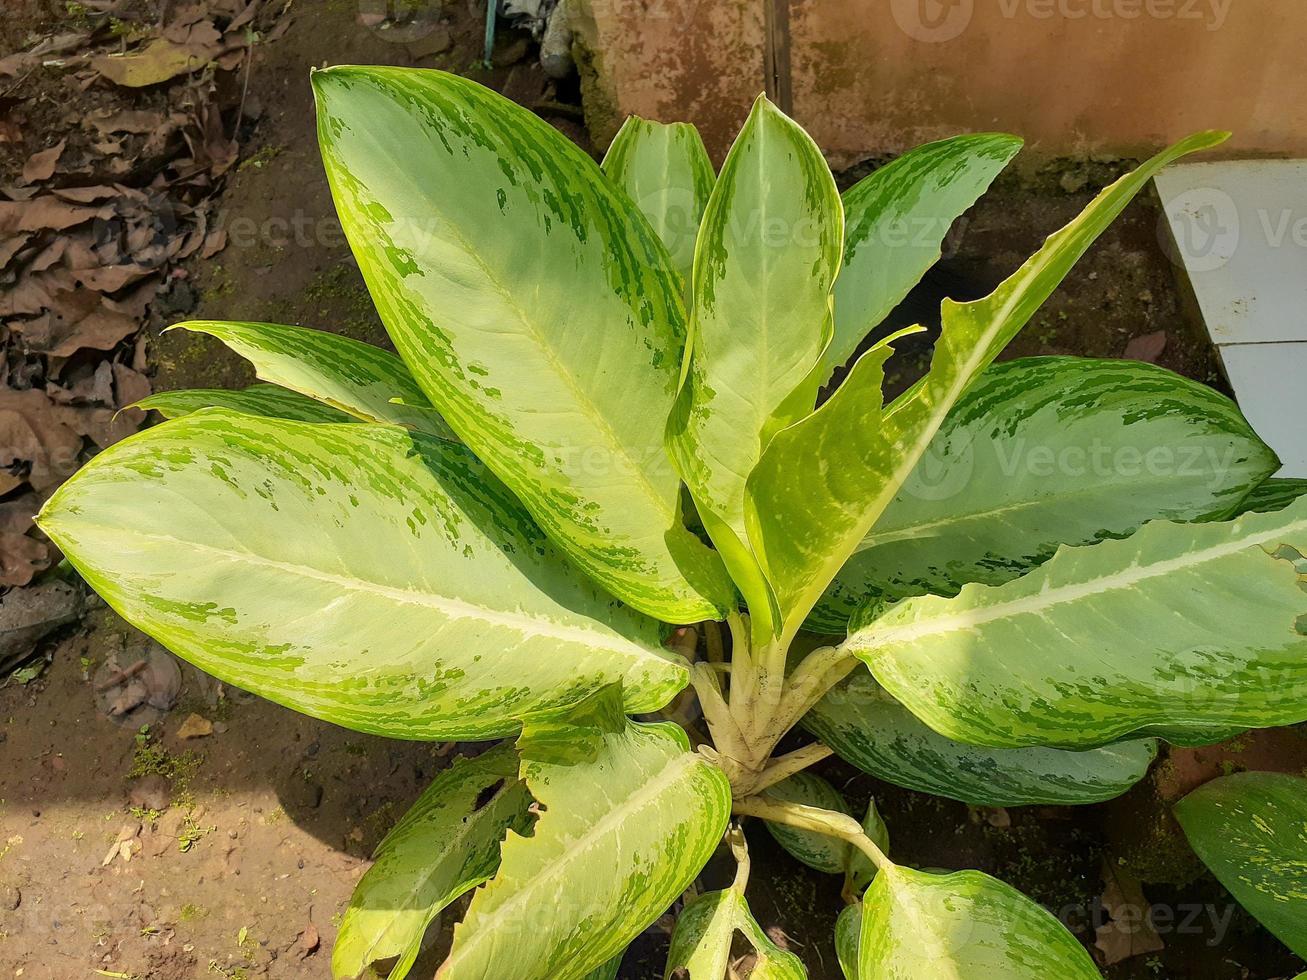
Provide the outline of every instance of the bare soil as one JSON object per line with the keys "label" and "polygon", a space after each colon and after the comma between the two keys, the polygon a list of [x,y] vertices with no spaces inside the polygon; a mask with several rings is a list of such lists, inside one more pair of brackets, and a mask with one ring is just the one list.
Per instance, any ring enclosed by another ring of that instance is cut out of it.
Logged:
{"label": "bare soil", "polygon": [[[101,605],[45,642],[51,666],[33,682],[0,687],[0,975],[45,980],[101,975],[173,980],[207,977],[325,978],[339,917],[377,842],[458,747],[389,741],[352,733],[227,688],[185,665],[178,704],[144,731],[107,718],[95,678],[110,659],[131,659],[148,642]],[[362,26],[354,2],[300,0],[286,36],[259,49],[247,86],[256,108],[219,207],[228,246],[209,260],[190,259],[186,276],[149,315],[150,367],[154,389],[242,385],[252,380],[246,365],[207,337],[159,331],[167,323],[188,317],[283,321],[319,327],[387,345],[334,216],[316,148],[307,71],[326,63],[389,63],[461,70],[531,106],[572,96],[547,90],[520,36],[502,37],[497,69],[478,68],[482,12],[468,2],[449,2],[433,29],[447,34],[398,43],[384,28]],[[1103,865],[1142,878],[1166,948],[1110,967],[1108,977],[1273,980],[1304,969],[1200,869],[1167,811],[1181,789],[1231,769],[1260,766],[1303,771],[1307,742],[1302,730],[1286,730],[1218,749],[1178,753],[1124,799],[1095,807],[983,811],[892,787],[834,761],[820,767],[859,810],[874,793],[889,826],[895,860],[922,867],[980,868],[1008,881],[1056,911],[1092,949],[1102,912]],[[1214,354],[1189,325],[1153,203],[1142,199],[1110,230],[1016,342],[1010,356],[1053,352],[1118,358],[1135,338],[1165,331],[1162,365],[1219,386]],[[1129,162],[1061,161],[1007,179],[955,229],[943,263],[906,303],[900,319],[931,322],[943,294],[967,299],[988,291]],[[756,825],[749,830],[755,870],[749,898],[762,924],[804,958],[814,979],[840,977],[830,935],[841,904],[840,882],[798,866]],[[117,96],[95,85],[73,106],[39,97],[27,120],[34,144],[0,150],[0,171],[11,172],[74,116]],[[620,972],[628,980],[661,977],[668,938],[664,921],[637,939]],[[0,57],[62,12],[31,4],[0,30]],[[431,978],[444,952],[450,914],[411,976]],[[540,111],[585,146],[588,136],[572,111],[547,106]],[[711,888],[730,878],[729,860],[719,854],[702,881]],[[902,356],[900,383],[920,367],[924,344]],[[193,715],[213,725],[210,734],[183,739]]]}

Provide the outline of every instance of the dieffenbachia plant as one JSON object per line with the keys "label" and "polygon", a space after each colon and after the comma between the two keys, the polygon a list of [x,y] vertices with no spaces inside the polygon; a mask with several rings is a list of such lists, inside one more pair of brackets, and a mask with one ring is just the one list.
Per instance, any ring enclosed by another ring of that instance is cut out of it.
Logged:
{"label": "dieffenbachia plant", "polygon": [[[988,805],[1089,803],[1118,795],[1143,777],[1162,740],[1191,745],[1307,718],[1307,603],[1296,564],[1307,545],[1304,487],[1266,481],[1279,465],[1228,399],[1149,364],[1053,357],[992,364],[1092,242],[1161,168],[1225,136],[1195,134],[1111,185],[990,295],[970,303],[946,301],[929,372],[895,399],[881,390],[895,338],[875,330],[938,257],[947,227],[980,196],[1021,145],[1005,134],[961,136],[909,152],[841,195],[814,141],[761,98],[717,175],[692,127],[629,121],[601,167],[536,116],[470,81],[435,71],[344,67],[314,73],[322,154],[344,228],[398,356],[321,331],[254,323],[189,322],[250,359],[263,383],[241,392],[168,392],[142,402],[170,419],[102,453],[51,498],[39,521],[89,583],[124,617],[200,668],[279,703],[353,729],[407,740],[511,740],[445,770],[380,847],[342,922],[333,964],[340,978],[392,961],[391,978],[407,973],[429,924],[460,896],[472,895],[440,975],[446,980],[612,978],[627,944],[680,900],[737,818],[760,817],[799,860],[847,879],[838,946],[849,977],[1096,977],[1089,954],[1049,913],[977,870],[935,875],[893,863],[875,804],[860,820],[836,790],[805,769],[833,752],[889,782]],[[745,899],[746,870],[729,887],[690,901],[674,934],[668,976],[722,980],[738,933],[754,948],[756,977],[803,977],[803,964],[760,929]],[[801,725],[822,740],[778,756],[778,740]],[[693,626],[704,651],[665,645],[673,626]],[[631,720],[672,706],[671,720]]]}

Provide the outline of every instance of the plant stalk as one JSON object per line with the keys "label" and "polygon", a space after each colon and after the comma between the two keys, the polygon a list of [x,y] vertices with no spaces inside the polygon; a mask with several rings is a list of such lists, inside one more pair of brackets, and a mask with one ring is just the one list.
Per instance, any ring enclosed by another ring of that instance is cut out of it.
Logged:
{"label": "plant stalk", "polygon": [[859,823],[849,815],[802,804],[777,800],[762,796],[752,796],[733,801],[732,812],[742,816],[752,816],[776,823],[780,823],[844,840],[861,850],[879,871],[888,871],[896,867],[878,846],[868,837]]}
{"label": "plant stalk", "polygon": [[822,743],[817,742],[773,759],[760,775],[752,789],[752,793],[760,793],[768,788],[832,755],[834,751]]}

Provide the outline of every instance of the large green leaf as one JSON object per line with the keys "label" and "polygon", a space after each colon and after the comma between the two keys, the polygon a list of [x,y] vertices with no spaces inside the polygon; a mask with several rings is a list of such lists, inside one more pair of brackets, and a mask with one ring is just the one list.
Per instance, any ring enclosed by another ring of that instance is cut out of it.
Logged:
{"label": "large green leaf", "polygon": [[372,962],[399,956],[399,961],[389,974],[390,980],[402,980],[421,949],[424,932],[437,915],[456,898],[492,877],[500,862],[500,843],[510,827],[519,833],[529,832],[531,796],[518,777],[518,760],[511,746],[502,744],[473,759],[459,759],[439,775],[378,846],[375,861],[357,885],[341,922],[331,957],[334,977],[356,977]]}
{"label": "large green leaf", "polygon": [[776,945],[754,918],[744,894],[735,888],[703,894],[687,905],[678,918],[671,942],[665,978],[669,980],[677,976],[676,970],[684,970],[690,980],[726,980],[737,975],[730,971],[732,942],[737,931],[742,934],[754,950],[756,961],[750,976],[751,980],[806,980],[807,972],[798,957]]}
{"label": "large green leaf", "polygon": [[597,582],[635,607],[671,623],[719,617],[734,599],[718,559],[683,527],[679,514],[679,481],[663,450],[663,429],[676,395],[685,340],[683,299],[664,247],[627,195],[612,186],[588,156],[535,114],[466,79],[440,72],[394,68],[338,67],[314,73],[320,145],[338,212],[382,320],[417,382],[461,439],[516,493],[541,527]]}
{"label": "large green leaf", "polygon": [[860,670],[830,692],[805,718],[802,724],[844,760],[881,779],[903,787],[980,806],[1061,805],[1094,803],[1117,797],[1143,778],[1159,749],[1154,739],[1133,740],[1086,751],[1073,751],[1043,747],[997,749],[965,744],[939,735],[883,690],[867,672]]}
{"label": "large green leaf", "polygon": [[760,95],[726,160],[707,206],[697,244],[692,286],[693,340],[686,378],[668,427],[668,446],[708,531],[749,604],[756,634],[767,633],[771,603],[757,563],[749,547],[744,518],[745,482],[775,431],[812,411],[818,389],[815,371],[830,335],[831,290],[840,264],[843,216],[837,188],[818,147],[801,128]]}
{"label": "large green leaf", "polygon": [[1307,551],[1307,498],[1283,510],[1212,524],[1149,523],[1130,538],[1062,550],[1044,566],[1000,587],[969,585],[955,598],[925,597],[904,600],[850,635],[845,648],[868,664],[879,681],[912,712],[941,734],[974,744],[1009,747],[1038,744],[1087,749],[1135,733],[1158,735],[1186,745],[1210,741],[1214,730],[1280,726],[1307,720],[1307,597],[1294,561]]}
{"label": "large green leaf", "polygon": [[653,710],[687,683],[687,667],[660,646],[658,624],[613,602],[563,560],[510,495],[463,446],[393,426],[309,424],[208,410],[165,423],[109,448],[61,487],[39,515],[41,525],[86,579],[123,617],[179,655],[221,679],[298,710],[354,729],[411,739],[482,738],[513,733],[523,712],[573,703],[600,683],[623,679],[631,710]]}
{"label": "large green leaf", "polygon": [[157,411],[167,419],[178,418],[206,408],[223,408],[247,414],[310,422],[338,423],[356,421],[353,417],[328,405],[294,391],[271,384],[256,384],[242,390],[214,389],[187,389],[156,393],[136,403],[131,407]]}
{"label": "large green leaf", "polygon": [[954,595],[968,581],[1001,585],[1049,558],[1061,544],[1086,544],[1108,537],[1124,537],[1151,519],[1186,521],[1226,516],[1250,490],[1280,466],[1273,452],[1257,437],[1232,402],[1210,388],[1153,365],[1130,361],[1052,357],[1019,360],[991,366],[951,411],[921,461],[822,598],[807,624],[824,632],[842,632],[856,607],[873,596],[892,600],[923,594]]}
{"label": "large green leaf", "polygon": [[479,980],[502,977],[518,980],[576,980],[612,958],[671,905],[701,870],[725,831],[730,811],[730,785],[725,775],[690,748],[683,730],[672,724],[635,724],[623,717],[620,699],[612,688],[604,688],[565,718],[527,723],[519,743],[525,781],[543,810],[530,839],[510,833],[503,847],[500,873],[474,897],[465,920],[456,928],[452,953],[440,971],[441,980]]}
{"label": "large green leaf", "polygon": [[[846,840],[776,822],[764,821],[766,827],[779,844],[798,861],[816,870],[831,874],[843,874],[848,867],[852,848]],[[783,801],[796,803],[849,814],[851,809],[841,793],[826,780],[810,772],[799,772],[766,789],[767,796]]]}
{"label": "large green leaf", "polygon": [[941,255],[941,246],[955,220],[972,205],[1022,146],[1021,139],[1003,134],[972,134],[920,146],[866,176],[842,195],[846,221],[843,266],[834,288],[834,336],[824,356],[823,382],[852,356],[860,341],[903,299]]}
{"label": "large green leaf", "polygon": [[1100,980],[1100,975],[1088,953],[1054,916],[1008,885],[976,870],[940,875],[895,866],[879,873],[864,900],[858,950],[858,980],[902,980],[928,977],[953,980]]}
{"label": "large green leaf", "polygon": [[867,352],[832,398],[810,416],[776,435],[749,480],[749,532],[783,613],[786,632],[793,633],[899,491],[958,399],[1033,315],[1098,236],[1160,169],[1191,152],[1221,143],[1227,134],[1201,133],[1177,144],[1104,190],[1076,220],[1050,237],[1041,249],[988,297],[966,304],[947,299],[942,305],[942,328],[928,376],[881,411],[883,347]]}
{"label": "large green leaf", "polygon": [[698,229],[715,180],[715,173],[698,130],[689,123],[665,124],[630,116],[617,134],[604,157],[602,168],[611,181],[623,189],[646,217],[667,250],[673,267],[686,285],[690,282]]}
{"label": "large green leaf", "polygon": [[400,360],[391,353],[348,337],[302,327],[267,323],[213,321],[188,321],[169,328],[207,334],[216,338],[253,364],[259,378],[325,403],[363,421],[394,423],[447,438],[452,435]]}
{"label": "large green leaf", "polygon": [[1176,805],[1175,813],[1193,847],[1205,864],[1244,907],[1300,957],[1307,958],[1307,779],[1278,773],[1241,773],[1217,779],[1193,791]]}

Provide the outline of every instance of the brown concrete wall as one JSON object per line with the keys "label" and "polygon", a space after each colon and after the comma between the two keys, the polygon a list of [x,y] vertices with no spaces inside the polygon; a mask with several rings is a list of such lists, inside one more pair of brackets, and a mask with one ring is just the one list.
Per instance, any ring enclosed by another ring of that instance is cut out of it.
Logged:
{"label": "brown concrete wall", "polygon": [[601,144],[625,113],[697,122],[719,158],[758,91],[786,92],[785,78],[768,82],[764,66],[769,52],[778,53],[792,93],[792,112],[813,134],[837,166],[959,132],[999,129],[1027,138],[1028,158],[1104,153],[1137,155],[1199,128],[1229,128],[1236,132],[1227,154],[1307,155],[1307,3],[1302,0],[573,0],[594,15],[589,35],[602,60],[593,88],[606,93],[608,116],[595,130]]}

